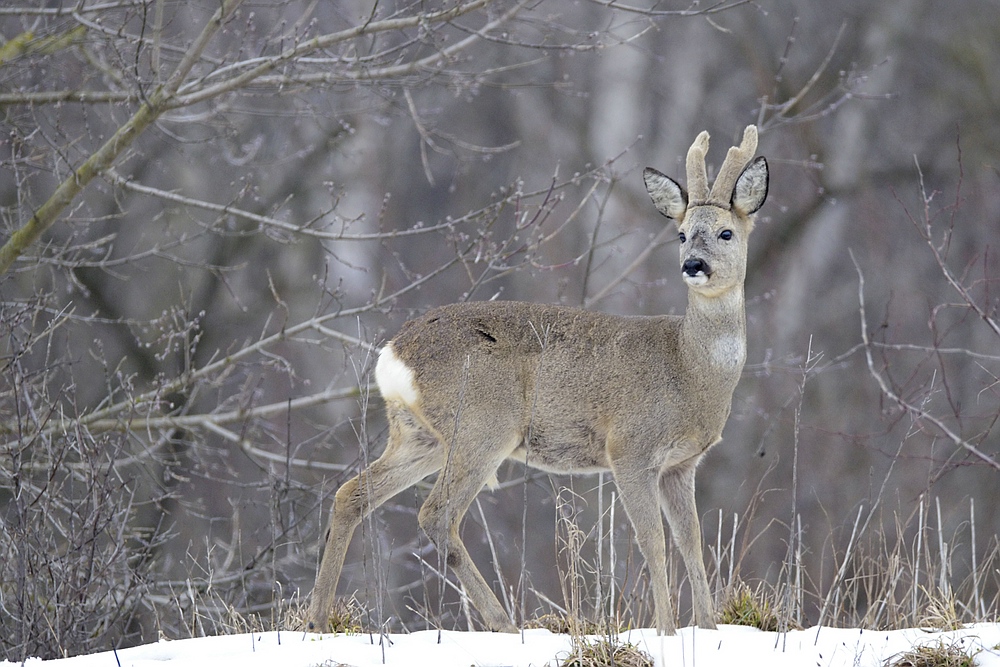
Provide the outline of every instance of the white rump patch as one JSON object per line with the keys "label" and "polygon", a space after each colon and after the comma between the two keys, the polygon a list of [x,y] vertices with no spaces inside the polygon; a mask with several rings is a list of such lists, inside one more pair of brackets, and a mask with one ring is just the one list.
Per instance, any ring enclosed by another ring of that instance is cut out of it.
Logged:
{"label": "white rump patch", "polygon": [[397,400],[407,405],[415,405],[419,399],[419,394],[415,382],[415,377],[412,369],[396,356],[390,342],[380,351],[375,370],[375,378],[381,394],[385,400]]}
{"label": "white rump patch", "polygon": [[726,367],[732,367],[740,365],[744,363],[746,354],[745,342],[738,336],[722,336],[713,341],[710,350],[711,360],[713,364]]}

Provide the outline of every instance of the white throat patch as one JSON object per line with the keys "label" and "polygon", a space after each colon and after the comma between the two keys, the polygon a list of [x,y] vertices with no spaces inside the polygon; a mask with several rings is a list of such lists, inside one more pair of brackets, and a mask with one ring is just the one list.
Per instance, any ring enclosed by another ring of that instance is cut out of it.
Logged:
{"label": "white throat patch", "polygon": [[710,350],[711,362],[715,365],[726,367],[733,367],[741,365],[745,362],[746,352],[745,342],[739,336],[721,336],[713,341]]}

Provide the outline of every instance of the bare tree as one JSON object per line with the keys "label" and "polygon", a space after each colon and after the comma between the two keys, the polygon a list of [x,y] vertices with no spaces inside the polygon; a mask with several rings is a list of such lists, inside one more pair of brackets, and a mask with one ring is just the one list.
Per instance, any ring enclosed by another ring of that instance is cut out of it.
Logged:
{"label": "bare tree", "polygon": [[[423,301],[417,294],[444,284],[464,298],[482,298],[506,289],[519,272],[550,274],[573,265],[586,250],[574,229],[607,181],[617,179],[614,153],[591,165],[551,160],[525,181],[506,157],[523,142],[506,91],[527,84],[572,92],[551,66],[558,58],[628,44],[664,18],[701,10],[643,16],[637,31],[615,32],[635,18],[627,13],[600,31],[553,21],[546,9],[523,2],[345,5],[291,2],[245,8],[239,0],[199,4],[130,0],[59,7],[12,6],[0,9],[6,158],[0,186],[6,197],[0,264],[4,308],[3,543],[14,555],[3,575],[1,612],[7,656],[58,655],[150,637],[158,629],[178,634],[214,631],[234,611],[278,609],[315,568],[319,513],[327,482],[352,466],[326,455],[330,441],[354,453],[363,414],[355,401],[368,384],[363,359],[398,308]],[[493,123],[455,122],[463,107],[493,109]],[[42,553],[56,554],[45,574],[30,571]],[[70,615],[68,599],[92,602]]]}
{"label": "bare tree", "polygon": [[[921,0],[881,8],[862,2],[771,7],[740,1],[702,5],[496,0],[452,2],[168,2],[164,0],[90,1],[0,6],[0,517],[5,561],[0,568],[0,638],[7,658],[61,655],[167,636],[214,632],[256,616],[267,626],[280,624],[315,578],[322,513],[331,493],[384,443],[382,402],[367,390],[372,351],[414,313],[451,301],[517,298],[632,314],[683,310],[683,296],[657,270],[674,239],[650,225],[640,168],[679,155],[689,137],[707,129],[723,143],[754,122],[780,188],[772,192],[749,256],[747,366],[723,443],[704,462],[699,504],[722,508],[725,521],[702,516],[709,543],[738,512],[744,577],[770,578],[787,545],[744,515],[787,517],[790,487],[800,488],[802,566],[821,583],[846,542],[871,477],[885,473],[911,423],[872,378],[859,340],[857,278],[847,247],[863,269],[873,367],[895,393],[995,460],[987,358],[935,351],[960,348],[989,356],[993,263],[987,224],[957,224],[942,262],[988,317],[951,307],[931,313],[927,306],[961,300],[889,191],[914,192],[913,154],[919,154],[928,193],[951,186],[955,127],[961,126],[966,169],[961,221],[996,220],[995,156],[1000,138],[992,117],[998,59],[983,0],[961,16]],[[349,550],[342,579],[387,628],[472,625],[454,591],[423,584],[431,566],[411,518],[426,488],[389,502]],[[555,513],[553,487],[516,467],[501,470],[500,489],[474,507],[463,538],[474,558],[494,560],[494,578],[526,595],[528,612],[553,610],[562,589],[551,558],[557,528],[522,531],[523,503]],[[920,506],[919,493],[984,497],[996,481],[925,419],[891,473],[904,516]],[[578,504],[572,514],[599,527],[605,541],[581,540],[581,558],[601,555],[618,611],[641,621],[650,617],[638,558],[608,562],[608,553],[627,554],[633,542],[606,487],[555,479]],[[797,439],[811,457],[792,484],[789,444]],[[979,501],[980,533],[996,532],[998,517]],[[691,604],[681,580],[680,615]],[[940,338],[923,338],[930,320]]]}

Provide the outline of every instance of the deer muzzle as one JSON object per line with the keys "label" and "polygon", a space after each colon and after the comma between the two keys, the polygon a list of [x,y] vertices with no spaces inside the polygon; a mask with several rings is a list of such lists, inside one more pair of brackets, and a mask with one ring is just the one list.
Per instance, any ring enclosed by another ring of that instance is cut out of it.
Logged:
{"label": "deer muzzle", "polygon": [[711,269],[707,262],[698,258],[689,258],[684,261],[682,267],[682,277],[688,285],[695,286],[704,285],[708,280],[711,273]]}

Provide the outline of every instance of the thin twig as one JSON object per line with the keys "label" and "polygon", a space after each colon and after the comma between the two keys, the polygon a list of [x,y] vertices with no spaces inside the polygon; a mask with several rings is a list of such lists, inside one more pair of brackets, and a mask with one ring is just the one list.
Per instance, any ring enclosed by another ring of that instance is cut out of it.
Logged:
{"label": "thin twig", "polygon": [[872,346],[869,338],[864,295],[864,275],[853,253],[850,254],[858,276],[858,287],[859,309],[861,321],[861,331],[869,373],[877,383],[883,395],[895,403],[915,419],[929,423],[956,446],[966,450],[976,458],[996,470],[1000,472],[1000,463],[968,441],[950,429],[944,422],[921,407],[911,404],[896,393],[888,384],[884,377],[878,371],[875,366],[871,351]]}

